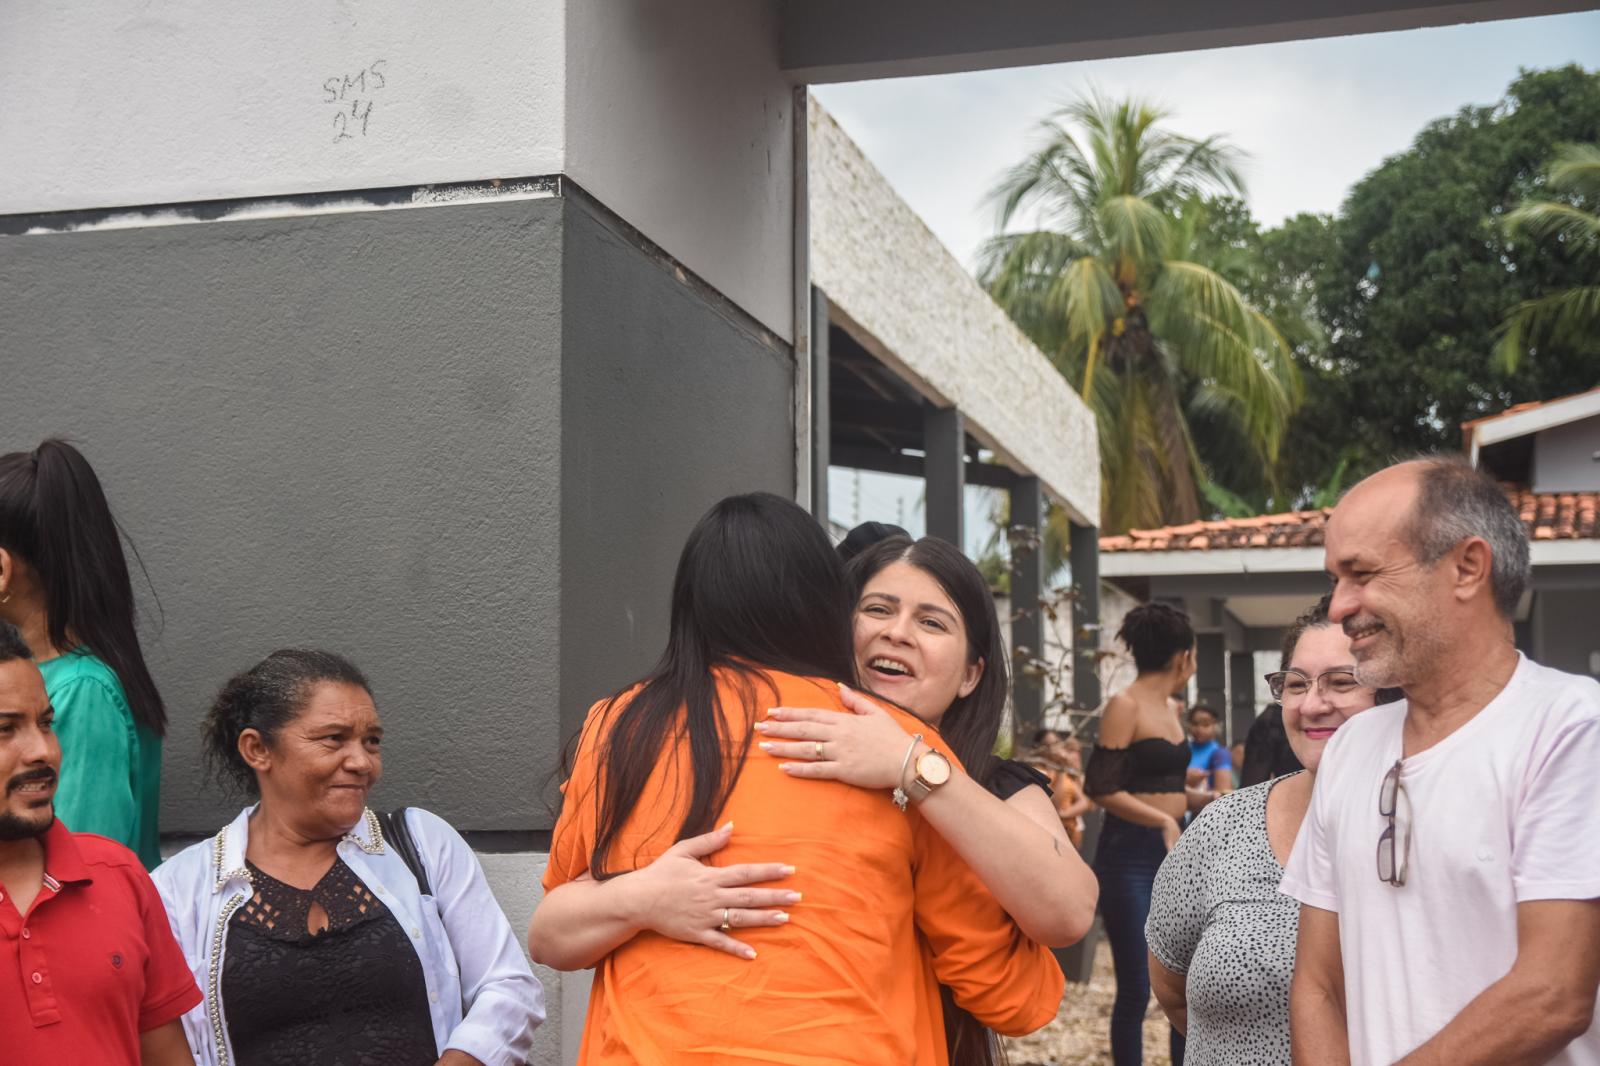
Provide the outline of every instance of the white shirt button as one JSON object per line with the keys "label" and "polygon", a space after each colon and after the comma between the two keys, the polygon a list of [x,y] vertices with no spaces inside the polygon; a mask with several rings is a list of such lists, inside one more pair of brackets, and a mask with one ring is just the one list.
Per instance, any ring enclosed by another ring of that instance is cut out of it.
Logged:
{"label": "white shirt button", "polygon": [[36,971],[31,974],[31,981],[37,985],[42,983],[42,975]]}
{"label": "white shirt button", "polygon": [[27,928],[23,928],[21,931],[21,937],[25,940],[31,939],[31,930]]}
{"label": "white shirt button", "polygon": [[420,938],[420,929],[416,927],[412,927],[410,931],[413,938]]}

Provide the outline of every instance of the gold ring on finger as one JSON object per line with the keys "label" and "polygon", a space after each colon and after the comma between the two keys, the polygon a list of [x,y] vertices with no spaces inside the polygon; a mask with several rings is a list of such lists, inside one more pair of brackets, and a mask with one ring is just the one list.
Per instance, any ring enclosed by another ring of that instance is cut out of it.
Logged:
{"label": "gold ring on finger", "polygon": [[730,919],[731,917],[729,908],[724,908],[720,928],[722,932],[726,933],[730,931],[732,927]]}
{"label": "gold ring on finger", "polygon": [[815,758],[821,761],[824,757],[824,750],[822,742],[814,742],[814,748]]}

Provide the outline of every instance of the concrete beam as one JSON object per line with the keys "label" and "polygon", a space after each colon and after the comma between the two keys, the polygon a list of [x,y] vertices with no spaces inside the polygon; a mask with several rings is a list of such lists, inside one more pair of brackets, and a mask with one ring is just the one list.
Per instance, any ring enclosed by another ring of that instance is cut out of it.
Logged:
{"label": "concrete beam", "polygon": [[1593,9],[1593,0],[1407,0],[1401,4],[1379,0],[1300,0],[1292,5],[1270,0],[1236,0],[1223,4],[1197,4],[1179,0],[1143,0],[1107,5],[1062,4],[1057,0],[1009,0],[1002,4],[974,4],[960,0],[784,0],[780,31],[779,62],[793,80],[813,84],[1055,63],[1450,25]]}
{"label": "concrete beam", "polygon": [[[830,461],[834,466],[916,477],[924,477],[925,463],[923,457],[879,448],[832,445],[830,449]],[[963,480],[968,484],[1009,490],[1020,476],[1007,467],[986,463],[978,463],[968,459],[964,467]]]}

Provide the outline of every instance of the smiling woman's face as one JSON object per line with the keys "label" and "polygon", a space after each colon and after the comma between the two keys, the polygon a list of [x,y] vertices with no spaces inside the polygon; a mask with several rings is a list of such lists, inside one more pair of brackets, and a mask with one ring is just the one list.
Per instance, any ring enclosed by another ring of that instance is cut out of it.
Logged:
{"label": "smiling woman's face", "polygon": [[984,663],[970,661],[966,626],[957,607],[936,580],[923,569],[904,561],[887,565],[868,582],[859,598],[854,617],[854,644],[859,676],[866,687],[900,704],[928,723],[936,726],[953,702],[971,693],[981,677]]}
{"label": "smiling woman's face", "polygon": [[[1286,691],[1282,700],[1283,721],[1290,747],[1307,770],[1316,771],[1329,738],[1352,716],[1374,706],[1376,693],[1372,688],[1356,684],[1342,674],[1353,672],[1355,663],[1350,640],[1338,625],[1307,628],[1296,644],[1289,666],[1313,681],[1303,696],[1294,699]],[[1331,672],[1323,684],[1315,680]]]}
{"label": "smiling woman's face", "polygon": [[338,836],[350,830],[362,816],[368,794],[382,774],[381,740],[382,728],[372,697],[359,686],[336,682],[317,683],[299,713],[281,728],[268,746],[254,730],[246,730],[240,740],[240,751],[255,770],[262,799],[311,834],[325,837]]}

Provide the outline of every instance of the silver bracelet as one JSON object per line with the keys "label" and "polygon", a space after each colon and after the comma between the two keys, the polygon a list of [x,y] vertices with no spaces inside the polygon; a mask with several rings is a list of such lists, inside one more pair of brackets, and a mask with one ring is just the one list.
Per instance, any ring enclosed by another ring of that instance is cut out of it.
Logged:
{"label": "silver bracelet", "polygon": [[904,812],[907,808],[909,798],[904,788],[906,773],[917,745],[924,741],[921,732],[913,735],[912,739],[902,763],[899,775],[899,782],[892,792],[892,800],[900,811]]}

